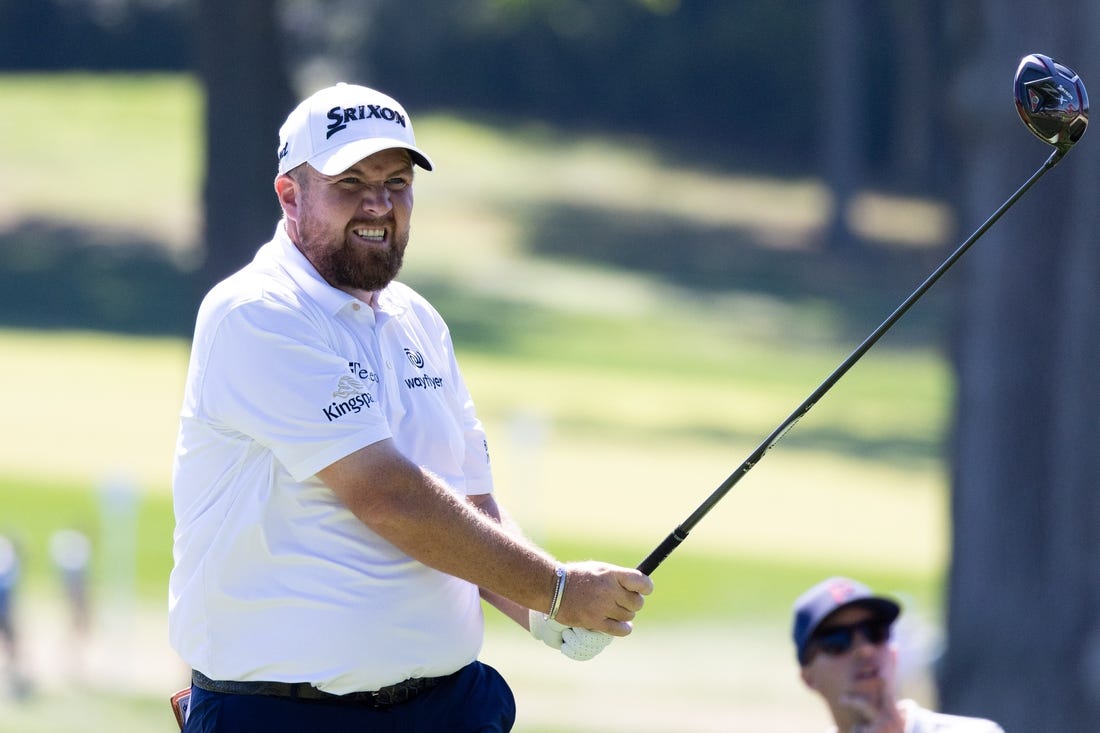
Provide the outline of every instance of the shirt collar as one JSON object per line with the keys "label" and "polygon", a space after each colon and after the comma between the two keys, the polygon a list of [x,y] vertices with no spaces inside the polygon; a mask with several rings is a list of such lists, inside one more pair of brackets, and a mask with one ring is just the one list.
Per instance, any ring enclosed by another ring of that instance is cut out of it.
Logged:
{"label": "shirt collar", "polygon": [[376,313],[391,316],[395,316],[400,314],[405,311],[406,307],[404,301],[396,296],[392,284],[378,291],[373,294],[371,305]]}
{"label": "shirt collar", "polygon": [[332,286],[325,280],[291,240],[286,232],[284,222],[280,221],[270,245],[274,248],[276,259],[297,284],[330,315],[334,315],[352,302],[360,302],[359,299],[346,292]]}

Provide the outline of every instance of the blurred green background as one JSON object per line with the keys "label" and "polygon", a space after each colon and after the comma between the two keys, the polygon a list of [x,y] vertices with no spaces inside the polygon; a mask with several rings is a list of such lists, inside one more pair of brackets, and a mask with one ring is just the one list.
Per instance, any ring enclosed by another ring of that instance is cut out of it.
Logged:
{"label": "blurred green background", "polygon": [[[647,141],[490,125],[444,114],[417,118],[418,137],[439,164],[439,172],[419,177],[413,241],[403,278],[429,295],[452,324],[465,371],[489,431],[502,501],[528,531],[560,556],[638,564],[849,352],[860,329],[870,331],[927,268],[930,246],[885,247],[855,267],[830,267],[798,233],[747,254],[730,278],[767,278],[771,293],[684,287],[656,276],[517,247],[517,234],[552,204],[565,210],[580,201],[637,240],[673,249],[701,231],[720,241],[719,215],[765,232],[774,220],[803,222],[806,233],[822,224],[824,190],[813,178],[790,180],[663,163]],[[15,600],[23,663],[34,690],[27,699],[0,698],[0,731],[172,730],[167,696],[186,682],[186,671],[167,646],[164,623],[172,528],[169,476],[176,420],[189,345],[186,337],[64,328],[66,316],[87,307],[146,322],[149,333],[174,329],[193,314],[174,312],[194,256],[201,96],[188,75],[99,75],[1,76],[2,133],[5,277],[24,303],[6,305],[27,322],[1,331],[5,449],[0,456],[1,524],[23,549],[24,575]],[[520,698],[520,731],[800,729],[821,724],[824,712],[798,684],[788,638],[789,606],[800,591],[826,574],[850,574],[903,597],[912,609],[910,692],[927,698],[946,549],[946,505],[941,440],[952,387],[935,338],[938,305],[931,301],[925,313],[877,347],[726,499],[655,574],[656,589],[633,635],[587,665],[567,663],[492,614],[484,659],[505,671]],[[72,527],[91,538],[91,626],[85,634],[74,629],[48,545],[54,531]],[[665,200],[666,222],[647,231],[625,209],[660,197],[671,177],[692,191],[679,202]],[[910,235],[941,205],[931,199],[894,197],[892,224]],[[559,225],[579,248],[604,232],[566,214]],[[61,98],[85,100],[52,126],[30,114]],[[164,113],[152,125],[145,110]]]}
{"label": "blurred green background", "polygon": [[[271,187],[277,127],[298,97],[339,79],[388,90],[406,106],[438,170],[417,177],[412,241],[402,276],[446,316],[490,439],[499,497],[527,532],[562,558],[637,564],[763,440],[1037,163],[1042,145],[1018,127],[1007,78],[1023,53],[1065,54],[1087,80],[1098,57],[1086,33],[1100,22],[1100,5],[832,0],[461,0],[0,0],[0,437],[0,534],[14,539],[23,566],[14,597],[17,654],[0,656],[0,732],[175,730],[167,699],[188,677],[166,642],[166,583],[172,560],[171,460],[195,306],[207,286],[247,261],[279,216]],[[865,357],[711,513],[653,576],[657,587],[631,635],[585,665],[555,655],[490,610],[484,660],[502,669],[518,696],[520,733],[824,730],[828,714],[799,680],[788,634],[792,601],[827,574],[850,574],[902,599],[902,693],[934,705],[936,674],[950,709],[992,715],[1008,729],[1087,729],[1096,718],[1095,589],[1097,385],[1096,170],[1087,141],[1034,193]],[[86,617],[74,612],[57,551],[65,529],[88,538]]]}

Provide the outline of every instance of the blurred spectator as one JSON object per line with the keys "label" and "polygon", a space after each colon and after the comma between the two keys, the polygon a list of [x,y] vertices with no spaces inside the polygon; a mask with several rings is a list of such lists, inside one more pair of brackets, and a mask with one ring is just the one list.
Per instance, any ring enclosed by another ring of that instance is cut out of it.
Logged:
{"label": "blurred spectator", "polygon": [[50,538],[49,547],[50,556],[60,575],[70,607],[73,628],[79,637],[85,636],[89,630],[88,576],[91,554],[91,543],[86,534],[74,529],[62,529],[54,533]]}
{"label": "blurred spectator", "polygon": [[7,674],[12,693],[18,698],[25,697],[29,692],[29,685],[21,670],[17,629],[14,618],[14,594],[20,575],[20,556],[15,543],[8,537],[0,534],[0,636],[3,640],[7,665]]}
{"label": "blurred spectator", "polygon": [[806,686],[818,694],[826,705],[835,725],[829,733],[1003,733],[1001,727],[990,720],[942,714],[922,707],[912,699],[897,699],[898,646],[893,639],[893,627],[903,609],[895,599],[876,595],[865,585],[849,578],[833,577],[820,582],[801,595],[795,603],[793,633],[801,677]]}

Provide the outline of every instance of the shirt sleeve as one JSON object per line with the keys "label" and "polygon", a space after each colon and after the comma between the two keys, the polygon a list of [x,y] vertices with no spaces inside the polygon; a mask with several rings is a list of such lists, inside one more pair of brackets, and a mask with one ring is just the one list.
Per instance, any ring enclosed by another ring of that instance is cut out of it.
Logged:
{"label": "shirt sleeve", "polygon": [[305,312],[268,301],[250,301],[228,309],[212,326],[198,406],[214,429],[239,434],[270,450],[296,481],[304,479],[363,446],[391,437],[390,429],[379,407],[378,385],[350,368],[351,362],[363,363],[364,355],[337,340]]}

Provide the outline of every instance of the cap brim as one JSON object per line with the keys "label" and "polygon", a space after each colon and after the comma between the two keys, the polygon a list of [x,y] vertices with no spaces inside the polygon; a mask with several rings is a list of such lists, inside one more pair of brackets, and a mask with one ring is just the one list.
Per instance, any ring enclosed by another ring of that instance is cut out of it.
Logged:
{"label": "cap brim", "polygon": [[811,637],[828,619],[844,609],[855,607],[863,608],[869,611],[878,619],[891,623],[900,615],[900,606],[892,600],[881,597],[873,596],[855,599],[838,606],[820,619],[809,632],[808,636]]}
{"label": "cap brim", "polygon": [[806,657],[811,642],[820,627],[830,618],[845,609],[854,607],[863,608],[871,612],[875,618],[892,624],[900,615],[901,609],[899,604],[887,598],[876,596],[857,598],[837,606],[815,621],[805,634],[805,641],[796,649],[799,662],[804,665],[807,661]]}
{"label": "cap brim", "polygon": [[313,156],[308,161],[313,168],[326,175],[335,175],[343,172],[363,159],[383,150],[399,148],[409,151],[413,163],[430,172],[434,167],[430,158],[422,151],[400,140],[387,138],[368,138],[349,142]]}

